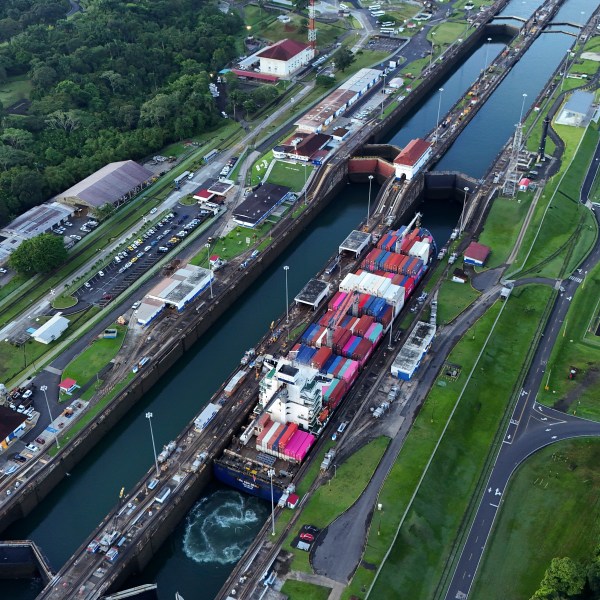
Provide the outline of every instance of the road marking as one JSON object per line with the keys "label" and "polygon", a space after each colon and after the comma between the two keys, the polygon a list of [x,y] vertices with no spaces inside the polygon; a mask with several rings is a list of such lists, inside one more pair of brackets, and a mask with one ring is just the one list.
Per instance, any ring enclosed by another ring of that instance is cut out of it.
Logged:
{"label": "road marking", "polygon": [[491,506],[495,508],[499,508],[497,507],[499,506],[492,503],[489,503],[490,505]]}

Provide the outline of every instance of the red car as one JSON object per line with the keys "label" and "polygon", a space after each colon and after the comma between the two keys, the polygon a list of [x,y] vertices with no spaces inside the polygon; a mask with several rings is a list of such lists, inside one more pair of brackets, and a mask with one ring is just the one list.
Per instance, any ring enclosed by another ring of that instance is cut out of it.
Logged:
{"label": "red car", "polygon": [[36,442],[40,444],[45,444],[45,440],[43,438],[39,437],[35,439]]}
{"label": "red car", "polygon": [[299,537],[300,537],[301,540],[309,542],[313,542],[314,541],[314,537],[312,534],[308,533],[301,533]]}

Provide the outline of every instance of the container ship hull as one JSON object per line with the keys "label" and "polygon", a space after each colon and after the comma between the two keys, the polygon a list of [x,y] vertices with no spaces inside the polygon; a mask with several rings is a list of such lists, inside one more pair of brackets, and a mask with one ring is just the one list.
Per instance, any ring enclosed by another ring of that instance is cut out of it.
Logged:
{"label": "container ship hull", "polygon": [[[225,464],[221,461],[216,461],[213,468],[214,476],[221,482],[228,486],[241,492],[255,496],[267,501],[271,502],[271,486],[270,481],[252,475],[239,468]],[[273,502],[278,503],[285,490],[280,483],[273,481]]]}
{"label": "container ship hull", "polygon": [[426,229],[411,228],[418,216],[409,226],[387,232],[374,244],[369,233],[353,231],[339,248],[349,250],[354,258],[345,264],[349,269],[323,311],[318,311],[285,357],[270,357],[261,366],[264,376],[259,385],[258,401],[252,414],[252,419],[220,457],[214,461],[213,471],[218,480],[235,489],[268,500],[279,501],[281,497],[294,492],[294,478],[305,458],[338,407],[351,390],[356,380],[420,282],[432,257],[437,254],[434,239]]}

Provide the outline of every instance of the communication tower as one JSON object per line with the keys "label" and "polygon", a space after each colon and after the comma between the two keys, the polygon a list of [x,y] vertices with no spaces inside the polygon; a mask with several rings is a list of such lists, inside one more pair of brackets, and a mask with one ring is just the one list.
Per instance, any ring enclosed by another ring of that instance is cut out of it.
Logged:
{"label": "communication tower", "polygon": [[309,0],[309,17],[308,36],[308,40],[310,47],[314,50],[313,58],[316,53],[316,46],[317,32],[315,26],[315,11],[314,0]]}
{"label": "communication tower", "polygon": [[519,177],[518,167],[520,152],[522,146],[523,130],[523,125],[519,122],[516,126],[509,163],[506,170],[506,176],[503,188],[503,195],[507,197],[514,197],[516,193]]}

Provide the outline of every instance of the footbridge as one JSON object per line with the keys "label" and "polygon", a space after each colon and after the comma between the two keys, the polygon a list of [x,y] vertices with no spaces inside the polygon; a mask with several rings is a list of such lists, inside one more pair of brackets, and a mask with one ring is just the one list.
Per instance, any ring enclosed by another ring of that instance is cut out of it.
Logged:
{"label": "footbridge", "polygon": [[506,20],[504,21],[515,20],[524,23],[528,21],[524,18],[519,16],[513,16],[503,15],[501,16],[494,17],[493,22],[497,21],[501,21]]}

